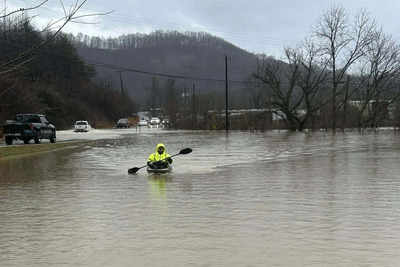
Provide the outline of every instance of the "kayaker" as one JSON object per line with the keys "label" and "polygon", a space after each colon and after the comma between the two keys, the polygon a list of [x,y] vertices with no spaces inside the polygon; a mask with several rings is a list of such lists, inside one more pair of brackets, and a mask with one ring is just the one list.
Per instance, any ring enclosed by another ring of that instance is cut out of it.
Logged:
{"label": "kayaker", "polygon": [[147,165],[151,168],[157,169],[168,168],[169,164],[171,164],[173,160],[172,159],[168,153],[166,153],[166,149],[164,144],[161,143],[156,145],[156,152],[151,154],[148,158]]}

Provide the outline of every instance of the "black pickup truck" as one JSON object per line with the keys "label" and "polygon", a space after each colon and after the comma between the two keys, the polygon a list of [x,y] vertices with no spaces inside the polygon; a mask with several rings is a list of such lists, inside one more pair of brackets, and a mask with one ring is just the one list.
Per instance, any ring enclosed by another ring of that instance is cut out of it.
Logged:
{"label": "black pickup truck", "polygon": [[49,139],[52,144],[56,141],[56,129],[54,125],[50,124],[44,115],[38,114],[19,114],[15,116],[15,120],[7,120],[5,125],[3,127],[3,132],[6,144],[11,145],[14,139],[19,139],[23,141],[27,144],[33,139],[37,145],[41,139]]}

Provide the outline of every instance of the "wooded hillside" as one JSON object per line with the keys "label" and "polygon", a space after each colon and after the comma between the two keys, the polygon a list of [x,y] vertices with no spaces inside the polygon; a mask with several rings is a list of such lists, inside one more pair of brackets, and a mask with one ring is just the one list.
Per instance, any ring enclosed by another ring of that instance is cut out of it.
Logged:
{"label": "wooded hillside", "polygon": [[[87,120],[95,126],[112,125],[119,117],[128,115],[135,111],[135,104],[112,87],[95,85],[91,80],[95,75],[95,69],[84,62],[78,54],[76,49],[65,34],[59,34],[54,38],[50,40],[51,32],[39,32],[32,26],[27,18],[20,16],[6,21],[6,25],[0,23],[0,63],[1,67],[0,78],[0,119],[2,123],[7,119],[13,119],[16,113],[39,113],[46,114],[51,122],[55,124],[57,129],[70,128],[75,120]],[[25,60],[19,62],[20,57]],[[10,64],[16,62],[19,64]]]}
{"label": "wooded hillside", "polygon": [[[203,93],[223,94],[225,86],[224,82],[225,76],[225,55],[229,56],[228,67],[229,80],[236,81],[246,81],[255,72],[257,64],[257,55],[248,52],[222,39],[206,33],[199,33],[189,32],[185,33],[156,31],[150,34],[134,34],[124,35],[117,38],[107,38],[92,37],[85,35],[69,36],[77,48],[79,53],[86,62],[95,66],[99,80],[105,80],[116,86],[121,86],[121,77],[123,84],[123,88],[136,102],[141,104],[142,108],[149,105],[154,94],[151,89],[154,85],[154,78],[158,80],[159,93],[161,97],[165,92],[165,87],[168,79],[174,79],[176,89],[181,92],[191,91],[194,85],[198,94]],[[246,83],[231,82],[230,86],[231,90],[246,94]],[[171,74],[180,77],[164,77],[150,73]],[[240,95],[237,99],[241,99],[242,104],[249,101],[249,95],[244,98]],[[148,72],[146,75],[133,70]],[[232,102],[236,98],[232,95]]]}

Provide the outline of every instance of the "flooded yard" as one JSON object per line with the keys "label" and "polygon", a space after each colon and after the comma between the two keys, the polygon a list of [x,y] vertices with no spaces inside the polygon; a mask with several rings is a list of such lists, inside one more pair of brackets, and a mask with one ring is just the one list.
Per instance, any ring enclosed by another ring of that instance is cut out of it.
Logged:
{"label": "flooded yard", "polygon": [[[400,136],[390,131],[360,135],[359,133],[302,133],[272,132],[260,133],[234,132],[170,131],[152,129],[143,131],[126,131],[120,135],[76,149],[59,151],[0,162],[0,266],[179,266],[397,266],[400,259]],[[193,153],[174,157],[173,172],[161,175],[148,174],[144,167],[135,175],[127,174],[129,168],[143,166],[158,142],[165,143],[168,154],[174,154],[186,147],[193,148]]]}

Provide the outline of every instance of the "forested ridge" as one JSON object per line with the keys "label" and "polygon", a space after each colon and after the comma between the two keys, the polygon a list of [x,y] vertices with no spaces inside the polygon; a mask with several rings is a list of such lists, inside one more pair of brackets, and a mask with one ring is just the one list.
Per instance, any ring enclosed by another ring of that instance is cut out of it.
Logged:
{"label": "forested ridge", "polygon": [[[229,56],[229,80],[238,81],[244,81],[249,78],[256,69],[257,61],[257,55],[248,52],[218,37],[202,32],[155,31],[149,34],[140,34],[142,33],[124,35],[114,38],[103,38],[81,34],[68,36],[78,49],[79,53],[86,62],[94,65],[98,73],[98,77],[119,86],[122,77],[124,88],[144,109],[152,96],[153,77],[158,80],[160,96],[165,93],[165,87],[169,79],[174,79],[176,90],[183,91],[192,88],[194,83],[198,93],[212,93],[217,94],[222,93],[226,85],[222,82],[225,78],[225,56]],[[231,83],[231,90],[241,89],[245,87],[243,83]],[[157,75],[151,75],[151,73],[168,74],[186,78],[170,78]],[[128,69],[141,70],[149,74],[142,74]],[[123,73],[121,78],[118,67]],[[113,69],[104,65],[112,65]],[[214,80],[223,80],[220,83]]]}

